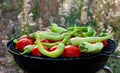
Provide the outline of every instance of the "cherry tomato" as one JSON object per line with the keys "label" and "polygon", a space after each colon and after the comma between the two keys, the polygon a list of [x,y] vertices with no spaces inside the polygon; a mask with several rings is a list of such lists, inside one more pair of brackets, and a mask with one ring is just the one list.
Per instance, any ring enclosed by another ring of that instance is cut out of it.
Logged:
{"label": "cherry tomato", "polygon": [[108,46],[108,44],[107,40],[106,40],[102,41],[102,42],[105,48],[106,47]]}
{"label": "cherry tomato", "polygon": [[28,39],[29,38],[28,35],[24,35],[20,37],[19,36],[18,40],[23,39]]}
{"label": "cherry tomato", "polygon": [[37,46],[35,47],[31,50],[32,55],[35,56],[43,56],[39,51]]}
{"label": "cherry tomato", "polygon": [[73,45],[67,45],[64,50],[63,55],[62,53],[62,57],[68,57],[66,58],[75,57],[79,57],[83,54],[81,53],[79,48]]}
{"label": "cherry tomato", "polygon": [[53,40],[41,39],[40,41],[44,43],[52,43],[57,42]]}
{"label": "cherry tomato", "polygon": [[46,39],[40,39],[40,42],[47,43],[48,43],[50,42]]}
{"label": "cherry tomato", "polygon": [[57,45],[52,47],[48,50],[50,51],[53,51],[57,49],[59,47]]}
{"label": "cherry tomato", "polygon": [[19,49],[17,50],[23,51],[25,46],[30,45],[31,45],[33,44],[32,40],[28,39],[21,39],[17,41],[16,44],[16,49]]}
{"label": "cherry tomato", "polygon": [[32,41],[34,44],[35,39],[31,38],[27,35],[24,35],[19,38],[17,39],[19,40],[24,39],[28,39]]}
{"label": "cherry tomato", "polygon": [[[45,56],[39,52],[41,51],[39,51],[37,46],[35,47],[31,50],[31,54],[34,56]],[[43,48],[47,50],[47,49],[44,45]]]}
{"label": "cherry tomato", "polygon": [[53,43],[57,41],[51,40],[47,40],[50,42],[48,43]]}

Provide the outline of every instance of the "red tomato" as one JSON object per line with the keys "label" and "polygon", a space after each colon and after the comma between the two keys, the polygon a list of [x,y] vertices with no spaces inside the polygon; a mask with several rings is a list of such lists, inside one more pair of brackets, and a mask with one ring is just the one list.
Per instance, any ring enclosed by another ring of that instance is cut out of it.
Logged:
{"label": "red tomato", "polygon": [[30,45],[34,44],[33,43],[32,40],[28,39],[21,39],[17,41],[16,44],[16,48],[20,50],[21,51],[23,51],[25,46]]}
{"label": "red tomato", "polygon": [[53,40],[41,39],[40,41],[44,43],[52,43],[57,42]]}
{"label": "red tomato", "polygon": [[50,42],[46,39],[40,39],[40,42],[47,43],[48,43]]}
{"label": "red tomato", "polygon": [[[41,51],[39,51],[37,46],[35,47],[31,50],[31,54],[34,56],[42,56],[44,55],[39,52]],[[44,45],[43,48],[47,50],[47,49]]]}
{"label": "red tomato", "polygon": [[50,42],[48,43],[53,43],[57,41],[51,40],[47,40]]}
{"label": "red tomato", "polygon": [[17,39],[19,40],[24,39],[28,39],[32,41],[34,44],[35,39],[31,38],[27,35],[24,35],[19,38]]}
{"label": "red tomato", "polygon": [[79,48],[73,45],[67,45],[64,50],[63,55],[62,53],[62,57],[68,57],[66,58],[75,57],[79,57],[83,54],[81,53]]}
{"label": "red tomato", "polygon": [[20,37],[19,36],[18,40],[23,39],[28,39],[29,38],[28,35],[24,35]]}
{"label": "red tomato", "polygon": [[39,51],[37,46],[35,47],[31,50],[32,55],[35,56],[42,56],[42,55]]}
{"label": "red tomato", "polygon": [[58,47],[59,46],[54,46],[50,48],[49,51],[53,51],[57,49]]}
{"label": "red tomato", "polygon": [[105,48],[106,47],[108,46],[108,44],[107,40],[106,40],[102,41],[102,42]]}

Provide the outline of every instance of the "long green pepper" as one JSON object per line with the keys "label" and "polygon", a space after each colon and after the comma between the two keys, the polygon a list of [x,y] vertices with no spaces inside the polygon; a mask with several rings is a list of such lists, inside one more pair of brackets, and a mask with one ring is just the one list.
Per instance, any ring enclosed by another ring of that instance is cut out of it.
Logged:
{"label": "long green pepper", "polygon": [[41,44],[48,48],[50,48],[54,46],[59,44],[59,42],[51,43],[42,43],[41,41]]}
{"label": "long green pepper", "polygon": [[46,50],[42,48],[42,45],[39,40],[40,36],[39,32],[37,35],[36,33],[36,44],[37,42],[38,49],[43,55],[53,58],[55,58],[61,55],[64,50],[65,45],[63,43],[59,43],[58,46],[58,47],[55,51],[49,52]]}
{"label": "long green pepper", "polygon": [[64,28],[57,25],[58,24],[52,23],[50,27],[51,31],[53,32],[62,33],[67,31],[68,30]]}
{"label": "long green pepper", "polygon": [[71,38],[69,42],[73,45],[77,45],[76,46],[82,43],[83,42],[100,42],[104,40],[106,40],[112,38],[112,37],[114,34],[114,32],[109,35],[101,37],[88,37],[82,38],[74,37],[76,38]]}
{"label": "long green pepper", "polygon": [[27,35],[30,37],[36,39],[36,34],[38,34],[39,32],[41,40],[43,38],[48,40],[52,40],[57,41],[62,40],[64,37],[64,35],[57,35],[57,33],[52,33],[51,31],[48,35],[48,33],[44,33],[40,31]]}
{"label": "long green pepper", "polygon": [[[49,57],[54,58],[58,57],[63,53],[65,45],[68,43],[73,45],[78,46],[81,48],[82,48],[81,51],[87,53],[94,53],[94,51],[97,51],[97,53],[100,52],[103,47],[102,43],[98,43],[104,40],[110,39],[114,34],[114,32],[109,35],[101,37],[95,37],[96,33],[97,32],[90,27],[74,27],[68,28],[68,30],[64,28],[60,27],[59,28],[56,24],[52,24],[51,29],[51,31],[40,31],[30,34],[29,33],[29,37],[36,39],[36,45],[38,46],[38,50],[44,55]],[[40,42],[41,37],[42,38],[49,40],[58,41],[62,40],[61,42],[49,43],[44,43]],[[29,45],[31,46],[26,46],[25,50],[23,50],[25,51],[21,53],[23,54],[30,53],[30,52],[34,46]],[[55,50],[50,52],[44,49],[43,46],[47,46],[45,47],[50,48],[53,46],[54,46],[56,45],[59,47]],[[77,37],[71,38],[71,36],[83,36],[83,38],[79,38]],[[93,44],[95,45],[88,43],[90,42],[97,42],[97,44]],[[62,33],[65,32],[65,33],[63,36]],[[96,48],[99,50],[98,52],[96,49]],[[97,47],[99,46],[101,45],[101,47]]]}
{"label": "long green pepper", "polygon": [[73,33],[74,33],[78,30],[74,30],[74,31],[67,33],[63,40],[63,41],[58,43],[58,47],[55,51],[49,52],[46,50],[42,48],[42,45],[40,41],[39,42],[40,34],[41,33],[37,33],[36,36],[36,41],[39,51],[44,55],[49,57],[54,58],[58,57],[63,53],[65,45],[68,41]]}

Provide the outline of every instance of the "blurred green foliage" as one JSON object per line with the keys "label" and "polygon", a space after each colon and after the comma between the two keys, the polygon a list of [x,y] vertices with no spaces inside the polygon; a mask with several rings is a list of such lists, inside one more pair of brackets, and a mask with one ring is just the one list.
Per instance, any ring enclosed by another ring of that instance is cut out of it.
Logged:
{"label": "blurred green foliage", "polygon": [[32,9],[31,7],[30,13],[31,11],[34,15],[33,14],[33,18],[34,22],[38,17],[39,19],[40,13],[40,8],[39,10],[40,5],[39,1],[40,3],[40,0],[33,0]]}
{"label": "blurred green foliage", "polygon": [[3,0],[2,7],[1,7],[3,12],[7,12],[11,11],[16,10],[20,12],[22,10],[23,2],[22,1],[24,0]]}

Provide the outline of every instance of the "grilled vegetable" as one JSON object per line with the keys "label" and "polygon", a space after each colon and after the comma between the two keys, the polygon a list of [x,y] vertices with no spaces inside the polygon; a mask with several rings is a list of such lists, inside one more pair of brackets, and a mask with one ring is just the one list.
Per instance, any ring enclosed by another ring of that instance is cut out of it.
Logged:
{"label": "grilled vegetable", "polygon": [[93,44],[86,42],[82,42],[79,47],[81,51],[81,52],[91,54],[95,54],[100,53],[104,46],[102,42],[97,42],[94,44]]}
{"label": "grilled vegetable", "polygon": [[82,43],[83,42],[100,42],[104,40],[107,40],[113,37],[114,33],[114,32],[109,35],[101,37],[89,37],[77,38],[79,37],[72,38],[70,39],[70,43],[74,45],[78,45]]}

